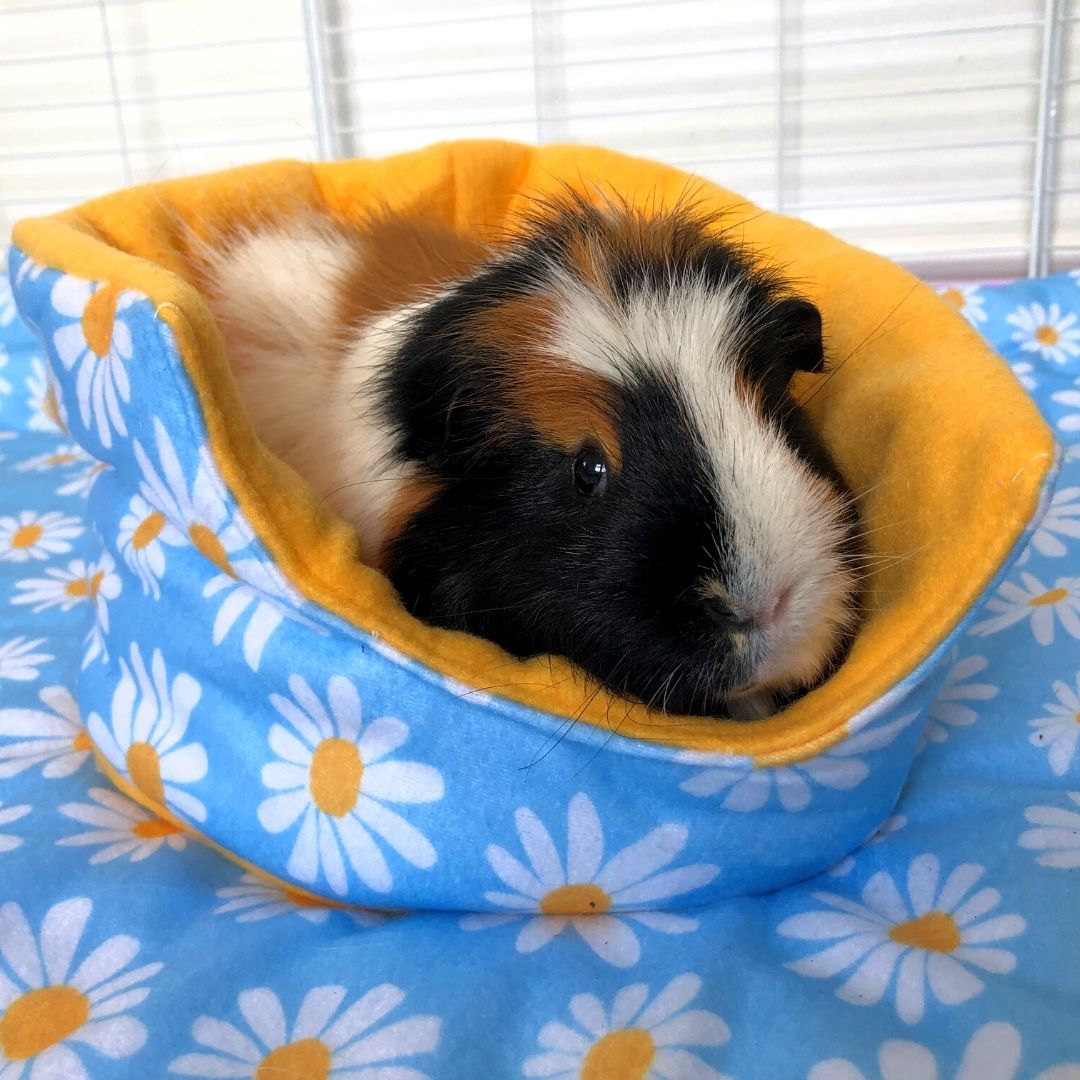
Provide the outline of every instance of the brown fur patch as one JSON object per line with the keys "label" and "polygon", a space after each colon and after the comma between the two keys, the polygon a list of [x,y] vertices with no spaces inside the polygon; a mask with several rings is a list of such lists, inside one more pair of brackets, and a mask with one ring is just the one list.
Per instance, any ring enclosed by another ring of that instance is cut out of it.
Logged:
{"label": "brown fur patch", "polygon": [[614,389],[600,376],[556,360],[542,360],[536,363],[523,365],[515,382],[513,393],[514,404],[536,432],[549,441],[571,452],[577,451],[586,441],[596,441],[605,452],[610,465],[617,470],[620,464],[620,444],[614,427],[611,406]]}
{"label": "brown fur patch", "polygon": [[552,325],[555,315],[555,299],[538,292],[508,300],[477,314],[470,329],[470,338],[482,347],[495,351],[508,362],[509,396],[513,412],[510,419],[524,419],[535,432],[553,444],[572,452],[589,440],[595,441],[606,453],[613,468],[619,467],[619,441],[613,423],[612,397],[617,391],[603,378],[549,352]]}
{"label": "brown fur patch", "polygon": [[602,295],[610,297],[612,293],[608,271],[608,259],[603,249],[602,239],[583,231],[575,231],[567,239],[565,247],[566,254],[571,266],[581,281],[585,282]]}
{"label": "brown fur patch", "polygon": [[597,192],[587,194],[567,188],[561,194],[536,201],[520,218],[525,233],[549,233],[559,237],[566,260],[582,280],[603,293],[612,293],[609,275],[611,267],[628,262],[644,266],[668,264],[678,266],[702,254],[722,231],[718,215],[698,207],[688,198],[665,208],[636,206],[616,195]]}
{"label": "brown fur patch", "polygon": [[427,476],[417,476],[403,481],[384,518],[384,530],[385,540],[377,558],[371,559],[372,553],[364,552],[365,559],[377,569],[384,572],[388,570],[387,555],[394,539],[399,536],[410,520],[423,510],[442,491],[442,486],[435,480]]}
{"label": "brown fur patch", "polygon": [[342,289],[339,309],[343,325],[354,326],[420,299],[442,286],[466,275],[491,257],[489,249],[477,239],[400,216],[384,216],[351,228],[355,234],[356,260]]}

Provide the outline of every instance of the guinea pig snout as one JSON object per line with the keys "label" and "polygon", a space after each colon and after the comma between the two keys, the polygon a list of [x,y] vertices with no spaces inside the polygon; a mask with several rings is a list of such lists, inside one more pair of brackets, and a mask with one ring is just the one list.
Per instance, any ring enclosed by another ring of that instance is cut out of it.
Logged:
{"label": "guinea pig snout", "polygon": [[777,590],[764,592],[761,596],[748,601],[734,599],[725,591],[707,591],[701,602],[713,624],[726,633],[743,632],[756,629],[768,630],[782,620],[788,606],[792,590],[792,586],[785,586]]}

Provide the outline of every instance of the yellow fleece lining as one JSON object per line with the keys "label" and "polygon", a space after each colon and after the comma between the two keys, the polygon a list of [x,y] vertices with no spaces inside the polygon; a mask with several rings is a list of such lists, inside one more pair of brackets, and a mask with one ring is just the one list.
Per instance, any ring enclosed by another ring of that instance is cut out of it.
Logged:
{"label": "yellow fleece lining", "polygon": [[[779,764],[816,753],[844,737],[848,719],[877,699],[924,660],[984,591],[1033,515],[1054,454],[1053,435],[1006,366],[952,309],[905,271],[804,223],[762,211],[733,194],[661,165],[598,149],[558,146],[537,149],[490,140],[439,145],[391,158],[310,165],[280,162],[129,189],[54,216],[21,222],[14,230],[14,242],[36,262],[83,278],[106,281],[147,294],[171,328],[200,402],[216,463],[261,541],[302,595],[437,671],[517,702],[644,740],[689,749],[752,755],[758,765]],[[812,418],[856,493],[871,551],[889,557],[869,580],[866,621],[847,661],[831,679],[778,716],[753,724],[662,715],[594,691],[560,659],[515,660],[484,639],[428,627],[408,615],[385,577],[357,562],[355,533],[327,511],[318,514],[312,489],[261,446],[241,408],[222,342],[203,299],[186,281],[182,223],[197,232],[211,232],[272,207],[324,206],[344,218],[356,218],[377,204],[490,239],[506,229],[526,199],[564,185],[610,189],[643,206],[672,203],[690,185],[704,209],[726,210],[725,227],[768,259],[780,263],[824,313],[827,352],[836,369],[808,404]]]}

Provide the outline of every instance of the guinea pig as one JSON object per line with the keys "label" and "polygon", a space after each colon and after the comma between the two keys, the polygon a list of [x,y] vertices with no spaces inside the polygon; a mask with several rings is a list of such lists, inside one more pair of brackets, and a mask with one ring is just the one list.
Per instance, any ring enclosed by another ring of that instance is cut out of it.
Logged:
{"label": "guinea pig", "polygon": [[193,256],[254,427],[268,448],[292,465],[359,534],[362,559],[387,574],[412,614],[431,624],[484,636],[516,656],[560,654],[611,691],[672,713],[755,718],[816,684],[841,660],[854,632],[860,582],[855,503],[832,458],[789,390],[794,372],[823,372],[822,320],[817,308],[723,234],[716,221],[687,206],[651,213],[567,193],[524,214],[509,237],[493,246],[389,213],[356,226],[311,211],[233,231],[223,242],[196,244]]}

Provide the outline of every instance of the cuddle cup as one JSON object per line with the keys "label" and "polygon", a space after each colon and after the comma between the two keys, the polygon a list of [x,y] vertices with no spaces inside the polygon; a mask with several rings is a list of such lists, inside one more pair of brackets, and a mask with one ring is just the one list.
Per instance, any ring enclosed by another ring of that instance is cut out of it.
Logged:
{"label": "cuddle cup", "polygon": [[[809,412],[857,495],[870,551],[882,557],[867,582],[865,621],[847,661],[827,682],[779,715],[758,723],[667,716],[598,692],[558,659],[514,660],[490,643],[412,620],[383,576],[359,563],[354,532],[326,511],[304,482],[261,446],[240,407],[222,341],[190,276],[184,248],[188,229],[207,235],[261,209],[310,205],[355,218],[377,203],[487,238],[509,228],[524,200],[564,184],[607,187],[645,206],[674,202],[689,181],[677,170],[599,150],[480,142],[443,145],[384,160],[311,165],[276,163],[129,190],[17,227],[10,271],[21,313],[39,331],[52,367],[54,409],[71,436],[103,464],[89,502],[103,550],[80,586],[92,594],[97,618],[87,637],[77,695],[100,762],[117,785],[247,866],[316,896],[365,906],[568,914],[680,907],[775,889],[827,868],[863,841],[888,815],[913,759],[925,711],[956,637],[1018,553],[1045,505],[1056,466],[1052,435],[1010,372],[952,310],[902,270],[805,224],[761,211],[713,185],[694,183],[703,208],[726,210],[724,227],[785,269],[824,313],[826,351],[836,370],[810,398]],[[603,863],[603,853],[631,849],[637,857]]]}

